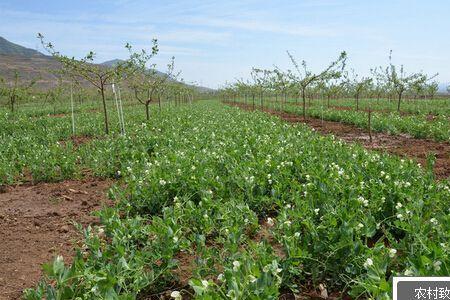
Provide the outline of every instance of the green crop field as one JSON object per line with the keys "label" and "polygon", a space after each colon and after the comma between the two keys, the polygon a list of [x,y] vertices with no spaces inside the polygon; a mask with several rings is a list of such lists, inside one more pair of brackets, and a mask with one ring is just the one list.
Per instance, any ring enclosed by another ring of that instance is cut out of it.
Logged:
{"label": "green crop field", "polygon": [[128,116],[126,137],[115,133],[108,137],[103,136],[100,115],[90,112],[80,115],[80,134],[92,137],[90,141],[75,148],[68,139],[71,134],[70,117],[57,118],[20,116],[12,122],[7,115],[0,121],[3,129],[1,180],[9,184],[22,179],[26,169],[35,181],[53,181],[82,176],[87,167],[95,176],[117,178],[109,194],[115,205],[96,212],[102,223],[85,228],[83,241],[71,264],[58,257],[45,268],[47,274],[38,286],[25,292],[25,299],[88,299],[108,297],[124,299],[148,296],[169,290],[199,299],[250,298],[266,299],[278,297],[287,291],[300,292],[319,285],[326,286],[329,291],[344,291],[354,297],[365,295],[382,298],[392,292],[388,280],[395,275],[446,275],[450,261],[447,252],[449,235],[448,202],[450,195],[449,182],[436,182],[431,172],[420,168],[415,162],[369,151],[314,132],[304,125],[289,125],[278,119],[258,112],[245,112],[211,100],[184,106],[167,106],[159,113],[154,108],[152,121],[145,122],[141,111],[125,110]]}
{"label": "green crop field", "polygon": [[380,300],[403,299],[428,300],[450,299],[450,70],[448,30],[450,1],[316,1],[215,1],[22,1],[2,0],[0,6],[0,35],[0,61],[0,300]]}

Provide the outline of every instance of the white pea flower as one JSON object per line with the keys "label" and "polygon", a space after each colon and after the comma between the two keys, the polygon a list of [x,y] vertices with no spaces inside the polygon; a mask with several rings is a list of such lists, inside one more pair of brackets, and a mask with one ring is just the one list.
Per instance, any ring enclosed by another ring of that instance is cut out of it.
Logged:
{"label": "white pea flower", "polygon": [[105,236],[104,235],[104,229],[100,227],[98,230],[98,235],[101,237]]}
{"label": "white pea flower", "polygon": [[271,227],[272,225],[273,227],[274,223],[273,219],[269,217],[268,219],[267,217],[267,225]]}
{"label": "white pea flower", "polygon": [[320,208],[315,208],[317,209],[314,209],[315,214],[318,215],[318,214],[320,210]]}
{"label": "white pea flower", "polygon": [[181,300],[182,298],[181,293],[178,291],[173,291],[170,296],[172,296],[170,297],[176,300]]}
{"label": "white pea flower", "polygon": [[63,256],[59,255],[56,257],[56,261],[59,263],[63,262],[64,261]]}
{"label": "white pea flower", "polygon": [[438,224],[438,220],[437,222],[436,218],[431,218],[430,221],[430,223],[434,224],[432,225],[437,225]]}
{"label": "white pea flower", "polygon": [[391,257],[391,258],[395,257],[395,256],[397,252],[397,250],[392,248],[390,249],[389,250],[389,257]]}
{"label": "white pea flower", "polygon": [[373,265],[373,260],[371,258],[366,258],[368,259],[364,262],[363,266],[365,266],[363,267],[367,269],[369,267]]}
{"label": "white pea flower", "polygon": [[397,214],[397,216],[396,216],[399,220],[403,220],[403,215],[401,214]]}
{"label": "white pea flower", "polygon": [[395,207],[397,210],[401,208],[402,208],[402,204],[399,202],[398,202]]}
{"label": "white pea flower", "polygon": [[442,263],[442,262],[438,260],[439,261],[435,261],[433,264],[434,270],[436,271],[440,271]]}
{"label": "white pea flower", "polygon": [[368,202],[369,204],[368,200],[361,196],[359,196],[358,199],[358,201],[364,205],[364,206],[368,206]]}
{"label": "white pea flower", "polygon": [[164,186],[166,183],[166,181],[162,179],[159,180],[160,185]]}
{"label": "white pea flower", "polygon": [[413,276],[414,274],[414,273],[411,269],[407,269],[406,271],[405,269],[404,275],[407,276]]}
{"label": "white pea flower", "polygon": [[204,287],[207,288],[209,284],[210,283],[206,280],[202,280],[201,282]]}
{"label": "white pea flower", "polygon": [[241,265],[239,261],[233,261],[233,270],[236,271],[239,269],[240,265]]}
{"label": "white pea flower", "polygon": [[299,232],[295,232],[294,235],[296,238],[300,237],[300,233]]}
{"label": "white pea flower", "polygon": [[365,226],[361,223],[360,223],[357,225],[357,229],[361,229]]}

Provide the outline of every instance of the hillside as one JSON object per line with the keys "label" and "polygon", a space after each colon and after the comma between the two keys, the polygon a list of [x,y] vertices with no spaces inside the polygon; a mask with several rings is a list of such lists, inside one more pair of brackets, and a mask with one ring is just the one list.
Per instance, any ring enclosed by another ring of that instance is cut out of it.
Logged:
{"label": "hillside", "polygon": [[22,46],[11,42],[2,37],[0,37],[0,54],[5,55],[14,55],[30,57],[36,56],[37,57],[45,57],[45,55],[35,50],[28,48]]}
{"label": "hillside", "polygon": [[[20,76],[28,80],[39,78],[38,83],[38,87],[45,89],[54,85],[56,77],[52,71],[60,69],[60,63],[51,56],[47,56],[35,50],[24,47],[13,43],[0,36],[0,77],[6,78],[8,80],[12,80],[16,71],[19,72]],[[99,64],[106,67],[110,67],[122,60],[114,59]],[[214,90],[208,88],[195,86],[201,92],[209,92]],[[157,71],[158,74],[163,75],[164,73]]]}
{"label": "hillside", "polygon": [[12,80],[16,71],[19,72],[20,76],[28,80],[39,78],[38,82],[40,86],[45,87],[51,86],[56,77],[52,73],[51,71],[61,68],[59,62],[50,57],[44,56],[34,56],[8,55],[0,54],[0,77],[4,77],[8,80]]}

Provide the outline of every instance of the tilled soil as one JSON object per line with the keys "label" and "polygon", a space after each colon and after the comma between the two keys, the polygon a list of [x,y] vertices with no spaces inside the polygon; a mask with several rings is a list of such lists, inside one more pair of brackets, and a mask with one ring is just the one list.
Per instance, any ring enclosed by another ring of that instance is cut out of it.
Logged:
{"label": "tilled soil", "polygon": [[[355,126],[338,122],[322,120],[308,117],[305,121],[302,116],[270,109],[257,107],[257,109],[279,117],[288,122],[297,123],[305,123],[319,132],[325,134],[332,134],[347,142],[356,142],[362,145],[367,149],[385,151],[397,155],[415,159],[419,163],[425,167],[428,153],[434,153],[436,156],[434,171],[436,178],[444,179],[450,176],[450,144],[445,142],[439,142],[427,139],[417,139],[407,135],[391,135],[384,133],[372,132],[372,143],[370,140],[368,131]],[[239,103],[226,103],[229,105],[236,106],[248,110],[252,110],[252,106]]]}
{"label": "tilled soil", "polygon": [[9,187],[0,195],[0,299],[20,299],[24,289],[35,286],[42,276],[41,265],[50,261],[57,255],[62,255],[65,261],[70,261],[74,253],[73,245],[81,239],[81,235],[74,226],[73,221],[85,225],[98,223],[97,218],[91,215],[92,211],[98,210],[104,204],[108,203],[107,196],[107,190],[111,185],[111,181],[105,181],[90,179],[83,181],[66,181],[58,183],[40,183],[36,185],[25,185],[14,187]]}

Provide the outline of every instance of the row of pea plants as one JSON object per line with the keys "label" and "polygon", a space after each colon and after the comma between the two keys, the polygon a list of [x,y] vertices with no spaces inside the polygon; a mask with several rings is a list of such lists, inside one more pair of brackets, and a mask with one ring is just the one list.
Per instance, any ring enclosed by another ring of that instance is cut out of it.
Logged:
{"label": "row of pea plants", "polygon": [[436,182],[431,171],[419,168],[415,162],[368,151],[358,146],[350,146],[334,138],[321,136],[302,125],[291,126],[261,112],[247,112],[212,102],[206,102],[187,107],[166,109],[147,123],[136,123],[125,138],[100,140],[84,145],[77,150],[87,160],[83,162],[101,176],[114,176],[120,180],[110,193],[117,205],[100,210],[101,225],[84,228],[84,243],[71,264],[66,264],[61,256],[45,267],[46,276],[36,288],[25,291],[26,299],[132,299],[154,295],[165,295],[178,300],[184,297],[199,299],[276,299],[286,291],[297,294],[320,287],[358,297],[389,298],[391,291],[390,279],[396,275],[445,275],[449,273],[448,241],[450,229],[448,201],[450,194],[449,182]]}
{"label": "row of pea plants", "polygon": [[[426,115],[432,114],[433,115],[450,115],[450,99],[438,98],[440,99],[417,99],[406,99],[401,102],[401,113],[411,114]],[[359,107],[361,110],[365,109],[380,110],[387,112],[397,113],[397,100],[391,100],[384,98],[377,99],[371,98],[363,98],[359,100]],[[327,98],[317,99],[307,100],[307,105],[312,106],[326,107],[329,106],[346,107],[351,110],[356,110],[356,100],[352,98],[332,98],[329,102]],[[288,98],[287,101],[299,105],[302,103],[301,99]],[[278,102],[281,98],[277,98]]]}
{"label": "row of pea plants", "polygon": [[[435,116],[430,120],[427,115],[409,115],[403,116],[395,112],[387,114],[380,112],[372,112],[371,117],[371,130],[378,132],[383,132],[394,135],[407,134],[415,138],[432,139],[437,141],[450,142],[450,123],[448,115],[443,115]],[[306,112],[307,116],[354,125],[358,127],[368,129],[368,113],[364,111],[338,110],[332,107],[320,106],[315,105],[311,107],[307,107]],[[299,115],[303,115],[303,110],[302,106],[293,103],[283,104],[267,101],[262,103],[265,107]],[[259,103],[254,107],[260,107]]]}

